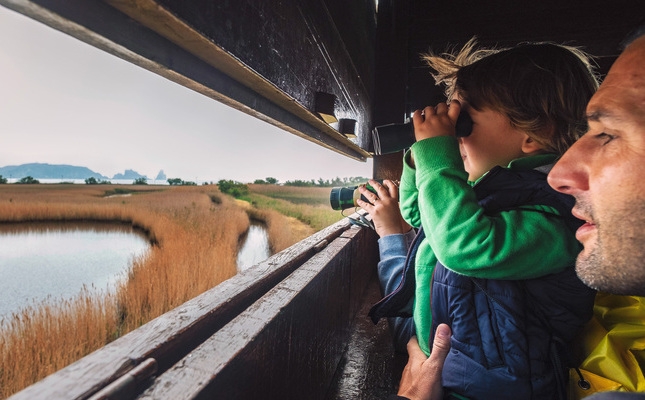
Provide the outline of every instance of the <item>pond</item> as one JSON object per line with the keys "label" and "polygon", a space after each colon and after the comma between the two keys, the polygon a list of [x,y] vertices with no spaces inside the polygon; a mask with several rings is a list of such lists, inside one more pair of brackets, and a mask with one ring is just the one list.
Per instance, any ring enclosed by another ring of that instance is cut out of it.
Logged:
{"label": "pond", "polygon": [[271,252],[265,225],[252,221],[248,232],[238,253],[237,260],[237,266],[238,272],[241,272],[271,256]]}
{"label": "pond", "polygon": [[113,291],[119,278],[123,278],[134,257],[143,256],[150,247],[148,239],[128,225],[118,224],[87,223],[79,224],[31,224],[0,224],[0,306],[0,318],[27,306],[46,299],[70,299],[77,295],[84,286],[96,291]]}

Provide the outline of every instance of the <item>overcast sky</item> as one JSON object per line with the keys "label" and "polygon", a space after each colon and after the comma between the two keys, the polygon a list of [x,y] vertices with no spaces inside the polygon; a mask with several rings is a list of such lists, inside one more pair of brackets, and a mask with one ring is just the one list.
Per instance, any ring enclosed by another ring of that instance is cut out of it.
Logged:
{"label": "overcast sky", "polygon": [[280,181],[359,176],[371,177],[373,161],[360,162],[338,154],[231,108],[6,8],[0,7],[0,167],[34,162],[83,166],[108,177],[132,169],[153,179],[161,169],[170,178],[200,181],[227,179],[249,182],[259,178],[274,177]]}

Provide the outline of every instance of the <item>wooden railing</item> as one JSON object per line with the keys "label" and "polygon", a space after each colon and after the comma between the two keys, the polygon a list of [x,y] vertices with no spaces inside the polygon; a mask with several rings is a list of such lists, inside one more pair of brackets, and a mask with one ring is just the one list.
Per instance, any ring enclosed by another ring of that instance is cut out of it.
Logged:
{"label": "wooden railing", "polygon": [[226,399],[291,398],[305,399],[366,398],[388,394],[397,379],[387,325],[383,322],[375,326],[366,317],[367,307],[380,296],[375,275],[378,253],[375,234],[367,228],[350,227],[346,218],[228,280],[11,397],[12,400],[34,399],[174,399],[221,398]]}

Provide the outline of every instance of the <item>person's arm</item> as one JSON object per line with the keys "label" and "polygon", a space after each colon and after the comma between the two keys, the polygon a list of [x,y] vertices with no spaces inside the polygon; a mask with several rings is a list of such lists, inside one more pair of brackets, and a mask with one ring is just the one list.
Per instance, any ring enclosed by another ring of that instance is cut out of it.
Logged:
{"label": "person's arm", "polygon": [[444,363],[450,349],[450,342],[451,330],[446,324],[440,324],[437,328],[432,350],[430,357],[427,357],[419,347],[416,337],[411,338],[407,346],[409,357],[408,361],[403,371],[397,396],[393,398],[415,400],[439,400],[443,398],[443,390],[441,382],[441,377]]}
{"label": "person's arm", "polygon": [[422,194],[417,199],[422,224],[426,233],[426,239],[432,248],[438,260],[448,268],[463,275],[493,279],[528,279],[559,271],[570,265],[579,251],[579,244],[559,216],[543,212],[519,209],[501,212],[493,215],[487,215],[482,207],[478,204],[474,190],[467,182],[467,174],[463,167],[457,141],[454,137],[436,137],[416,142],[412,147],[415,156],[417,190]]}
{"label": "person's arm", "polygon": [[[488,216],[478,203],[474,190],[467,181],[468,175],[464,168],[457,139],[454,135],[454,125],[461,105],[456,101],[448,107],[445,103],[415,111],[413,118],[416,141],[410,148],[411,156],[404,165],[403,177],[414,177],[415,193],[407,186],[401,190],[401,209],[418,209],[418,218],[426,233],[426,240],[438,260],[448,268],[462,275],[493,279],[529,279],[560,271],[572,264],[580,249],[579,244],[558,215],[527,209],[505,211]],[[403,214],[409,222],[409,214]]]}
{"label": "person's arm", "polygon": [[[369,184],[377,191],[373,193],[363,187],[358,188],[361,193],[369,202],[358,199],[356,203],[370,214],[376,231],[379,236],[379,248],[380,258],[377,268],[378,276],[382,294],[387,297],[399,286],[403,278],[407,252],[413,240],[416,233],[402,218],[398,204],[398,189],[392,181],[385,180],[382,185],[370,179]],[[392,330],[393,342],[397,351],[404,352],[409,339],[414,333],[414,323],[411,317],[389,317],[388,321]]]}
{"label": "person's arm", "polygon": [[[379,239],[379,245],[380,259],[377,267],[379,282],[383,296],[388,296],[398,288],[404,276],[404,271],[407,252],[416,233],[412,229],[404,234],[394,234],[385,236]],[[411,317],[388,317],[388,322],[392,332],[392,337],[395,348],[398,352],[406,353],[406,345],[411,336],[415,334],[414,322]]]}
{"label": "person's arm", "polygon": [[403,272],[407,253],[409,246],[405,234],[395,234],[381,237],[378,242],[380,258],[378,264],[378,274],[381,288],[385,296],[393,292],[399,285],[403,276]]}
{"label": "person's arm", "polygon": [[418,207],[417,200],[419,194],[416,185],[416,170],[411,165],[411,151],[408,150],[404,155],[403,160],[404,169],[403,170],[400,183],[400,210],[405,221],[415,228],[419,228],[421,225],[421,219]]}
{"label": "person's arm", "polygon": [[363,186],[359,187],[359,191],[369,202],[357,199],[357,204],[371,215],[375,230],[379,236],[379,245],[380,259],[378,265],[378,274],[382,290],[385,296],[393,292],[397,287],[402,279],[406,256],[410,244],[415,234],[411,227],[402,218],[398,204],[398,188],[391,180],[385,180],[380,185],[377,181],[369,180],[370,185],[376,190],[375,194]]}
{"label": "person's arm", "polygon": [[375,193],[369,190],[363,185],[359,186],[358,191],[369,201],[365,201],[360,198],[356,200],[357,204],[371,215],[375,231],[381,238],[393,234],[402,234],[411,230],[411,226],[402,218],[399,206],[399,188],[392,180],[384,180],[382,184],[374,180],[369,180],[369,184],[377,192]]}

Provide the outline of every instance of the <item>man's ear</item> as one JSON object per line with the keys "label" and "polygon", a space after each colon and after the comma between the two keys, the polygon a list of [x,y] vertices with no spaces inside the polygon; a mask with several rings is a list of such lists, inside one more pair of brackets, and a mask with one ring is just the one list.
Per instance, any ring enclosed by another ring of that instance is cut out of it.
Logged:
{"label": "man's ear", "polygon": [[527,134],[525,134],[524,140],[523,140],[521,149],[524,154],[528,155],[532,155],[541,152],[543,149],[541,145]]}

